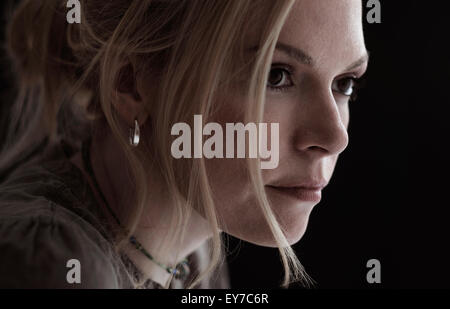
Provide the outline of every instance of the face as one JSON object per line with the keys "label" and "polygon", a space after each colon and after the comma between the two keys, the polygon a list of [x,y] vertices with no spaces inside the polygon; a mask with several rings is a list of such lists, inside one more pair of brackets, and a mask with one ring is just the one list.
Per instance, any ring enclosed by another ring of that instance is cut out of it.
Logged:
{"label": "face", "polygon": [[[267,93],[264,117],[264,123],[279,123],[279,164],[277,168],[262,170],[263,179],[267,195],[273,211],[281,226],[290,244],[296,243],[304,234],[312,208],[320,201],[323,188],[329,183],[339,155],[346,147],[348,143],[349,103],[355,81],[363,75],[367,66],[367,55],[362,31],[361,0],[342,1],[338,0],[297,0],[282,30],[273,59],[271,72],[267,84]],[[263,246],[275,246],[276,244],[261,212],[246,171],[244,159],[215,159],[206,161],[218,213],[222,222],[222,230],[241,239]],[[221,117],[213,121],[223,124],[229,122],[234,123],[244,121],[236,116],[242,114],[242,107],[251,102],[243,102],[239,96],[224,96],[226,107],[217,114]]]}

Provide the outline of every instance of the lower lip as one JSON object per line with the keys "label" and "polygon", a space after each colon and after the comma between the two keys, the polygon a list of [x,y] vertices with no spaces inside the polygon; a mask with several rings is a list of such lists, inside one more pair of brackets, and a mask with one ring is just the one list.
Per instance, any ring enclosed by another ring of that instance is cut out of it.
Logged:
{"label": "lower lip", "polygon": [[279,187],[267,186],[270,188],[275,191],[288,196],[294,198],[298,200],[310,202],[320,202],[321,198],[321,190],[319,189],[296,188],[289,188]]}

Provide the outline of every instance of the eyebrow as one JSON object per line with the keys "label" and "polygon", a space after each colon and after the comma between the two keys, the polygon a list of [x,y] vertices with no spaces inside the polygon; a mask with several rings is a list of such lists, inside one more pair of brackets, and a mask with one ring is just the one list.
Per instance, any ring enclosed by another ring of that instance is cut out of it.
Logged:
{"label": "eyebrow", "polygon": [[[314,62],[313,58],[304,51],[303,50],[281,42],[276,44],[276,49],[293,58],[299,62],[309,66],[314,66]],[[351,64],[346,68],[346,71],[349,71],[359,67],[365,63],[369,61],[369,53],[367,50],[364,55],[359,59]]]}
{"label": "eyebrow", "polygon": [[297,61],[309,66],[314,66],[314,59],[301,49],[296,48],[290,45],[283,43],[277,43],[276,47],[274,47]]}

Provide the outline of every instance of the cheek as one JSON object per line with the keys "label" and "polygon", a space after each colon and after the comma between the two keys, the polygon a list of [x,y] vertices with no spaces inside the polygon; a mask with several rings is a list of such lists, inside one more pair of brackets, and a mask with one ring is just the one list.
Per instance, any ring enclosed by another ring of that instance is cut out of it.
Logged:
{"label": "cheek", "polygon": [[215,197],[219,200],[223,200],[227,201],[224,207],[230,208],[234,207],[233,205],[237,203],[240,204],[246,201],[251,191],[244,159],[206,159],[205,162],[211,188]]}
{"label": "cheek", "polygon": [[[205,159],[205,162],[211,188],[213,192],[218,212],[223,217],[235,213],[238,208],[242,208],[250,197],[251,191],[249,177],[246,167],[246,159],[220,158],[222,159],[213,158],[215,159]],[[222,98],[221,106],[211,118],[204,121],[218,123],[223,129],[223,149],[225,152],[226,146],[225,133],[226,123],[233,123],[244,122],[243,114],[246,102],[239,98],[227,96]],[[235,142],[235,150],[237,149],[236,140]]]}
{"label": "cheek", "polygon": [[213,159],[206,161],[209,179],[216,211],[219,219],[219,225],[222,230],[236,237],[252,242],[260,242],[259,237],[265,238],[268,233],[263,231],[265,222],[261,212],[258,207],[248,174],[245,159]]}
{"label": "cheek", "polygon": [[[233,235],[253,242],[258,235],[267,235],[261,231],[264,219],[258,208],[248,172],[247,167],[247,160],[239,158],[225,158],[221,159],[204,159],[216,209],[222,230]],[[219,124],[225,132],[225,123],[236,123],[240,122],[244,123],[244,109],[247,103],[243,100],[236,97],[226,97],[217,112],[206,122],[215,122]],[[225,133],[223,143],[226,145]],[[236,140],[235,141],[235,150],[237,149]]]}

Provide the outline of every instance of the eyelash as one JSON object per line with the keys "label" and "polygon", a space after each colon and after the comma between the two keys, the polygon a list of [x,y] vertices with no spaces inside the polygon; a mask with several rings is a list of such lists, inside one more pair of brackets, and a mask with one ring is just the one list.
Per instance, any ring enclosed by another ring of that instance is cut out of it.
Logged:
{"label": "eyelash", "polygon": [[[271,70],[279,69],[286,75],[289,80],[291,85],[274,87],[275,86],[266,86],[272,91],[279,92],[283,92],[295,85],[292,81],[292,76],[294,73],[294,69],[290,65],[273,63]],[[337,91],[339,94],[349,98],[349,101],[352,102],[356,100],[358,92],[363,86],[364,79],[351,76],[345,76],[340,79],[332,82],[334,83],[340,81],[347,80],[345,79],[352,80],[353,86],[352,85],[353,90],[351,95],[346,95],[342,92]]]}

